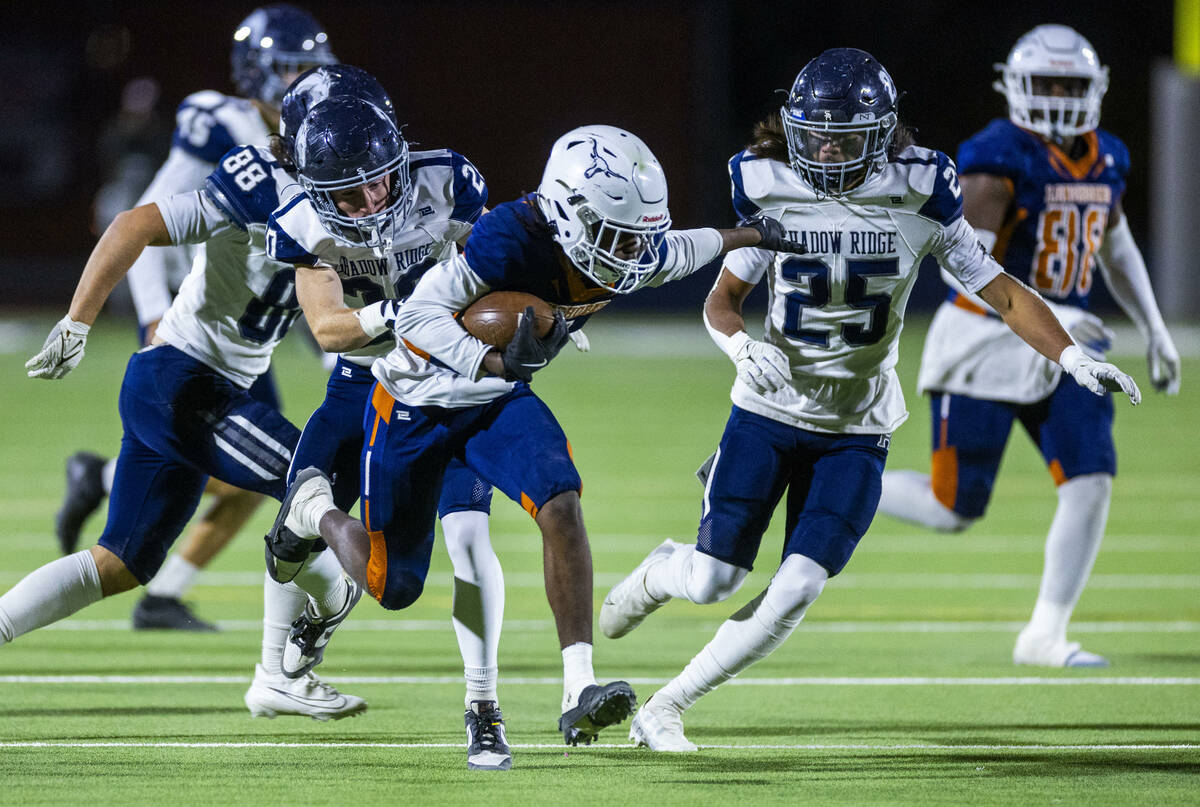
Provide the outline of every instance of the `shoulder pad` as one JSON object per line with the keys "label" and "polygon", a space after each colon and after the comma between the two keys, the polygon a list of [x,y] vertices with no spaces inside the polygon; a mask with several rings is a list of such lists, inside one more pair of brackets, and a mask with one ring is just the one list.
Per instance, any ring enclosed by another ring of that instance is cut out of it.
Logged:
{"label": "shoulder pad", "polygon": [[238,144],[224,123],[218,120],[213,112],[227,100],[226,96],[214,91],[203,91],[187,96],[178,108],[176,115],[176,126],[172,141],[172,148],[179,148],[205,162],[216,163],[225,153]]}
{"label": "shoulder pad", "polygon": [[983,129],[959,145],[956,162],[961,173],[968,174],[978,173],[1006,177],[1014,179],[1021,173],[1025,151],[1030,143],[1029,136],[1007,119],[994,119]]}
{"label": "shoulder pad", "polygon": [[410,171],[414,176],[414,184],[418,183],[418,175],[432,170],[444,174],[432,184],[440,188],[450,209],[448,218],[472,225],[478,220],[487,201],[488,193],[486,183],[477,168],[463,156],[449,149],[440,149],[413,153],[410,163]]}
{"label": "shoulder pad", "polygon": [[939,151],[912,146],[903,150],[893,161],[907,168],[909,186],[925,200],[917,213],[944,225],[950,224],[962,215],[962,193],[955,164],[947,155]]}
{"label": "shoulder pad", "polygon": [[516,206],[524,203],[523,199],[501,204],[478,219],[472,231],[463,255],[471,269],[490,286],[495,288],[502,285],[511,268],[521,266],[524,247],[534,236],[525,227],[516,214]]}
{"label": "shoulder pad", "polygon": [[266,150],[250,146],[239,146],[230,150],[219,160],[217,168],[205,180],[204,191],[211,201],[219,207],[230,221],[244,230],[252,223],[265,224],[271,214],[279,204],[279,189],[275,172],[279,167]]}
{"label": "shoulder pad", "polygon": [[[734,155],[729,161],[728,166],[732,188],[732,204],[736,215],[739,220],[751,217],[761,213],[761,207],[753,200],[747,192],[744,168],[746,164],[767,159],[752,154],[746,149]],[[751,182],[751,188],[756,190],[756,183]],[[761,198],[761,193],[755,193],[755,198]]]}
{"label": "shoulder pad", "polygon": [[318,262],[318,257],[300,244],[280,223],[284,218],[295,217],[296,212],[303,212],[303,205],[312,206],[305,193],[298,193],[270,215],[267,222],[266,247],[268,257],[280,262],[314,267]]}
{"label": "shoulder pad", "polygon": [[1130,153],[1126,145],[1115,135],[1104,130],[1097,130],[1101,151],[1112,160],[1111,165],[1122,179],[1127,178],[1131,165]]}

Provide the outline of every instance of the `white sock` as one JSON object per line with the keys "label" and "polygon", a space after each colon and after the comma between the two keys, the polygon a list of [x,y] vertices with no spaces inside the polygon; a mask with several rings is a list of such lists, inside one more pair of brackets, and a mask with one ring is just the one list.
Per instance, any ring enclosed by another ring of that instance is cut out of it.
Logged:
{"label": "white sock", "polygon": [[338,561],[332,550],[328,549],[323,551],[312,553],[302,569],[293,582],[313,599],[315,610],[319,616],[329,616],[338,612],[344,607],[348,593],[348,584]]}
{"label": "white sock", "polygon": [[878,511],[900,519],[941,531],[960,531],[966,529],[975,520],[960,515],[940,502],[934,494],[928,474],[910,470],[884,471],[882,478],[882,490]]}
{"label": "white sock", "polygon": [[469,708],[474,700],[498,700],[497,691],[498,669],[497,658],[505,601],[504,579],[501,565],[491,545],[488,529],[488,514],[476,511],[462,511],[448,514],[441,519],[446,546],[454,568],[454,592],[452,621],[463,661],[466,684],[465,704]]}
{"label": "white sock", "polygon": [[784,561],[768,588],[721,625],[713,639],[692,659],[682,672],[653,697],[660,697],[680,711],[686,710],[702,696],[770,653],[790,635],[822,588],[827,577],[826,571],[813,561],[800,555],[790,555]]}
{"label": "white sock", "polygon": [[315,538],[320,536],[320,523],[324,515],[336,508],[329,482],[318,477],[305,481],[304,493],[297,493],[293,499],[291,508],[285,519],[285,526],[301,538]]}
{"label": "white sock", "polygon": [[264,608],[261,664],[264,672],[270,675],[281,675],[281,664],[284,647],[287,640],[292,622],[302,614],[309,596],[293,582],[282,584],[275,581],[268,574],[264,574]]}
{"label": "white sock", "polygon": [[178,553],[172,553],[146,587],[146,594],[154,596],[181,599],[190,588],[199,572],[199,568],[184,558]]}
{"label": "white sock", "polygon": [[19,636],[62,619],[100,600],[102,596],[99,572],[90,550],[84,550],[50,562],[28,574],[0,598],[0,645],[11,642]]}
{"label": "white sock", "polygon": [[102,486],[106,496],[111,494],[117,461],[115,458],[107,461],[102,469]]}
{"label": "white sock", "polygon": [[1067,623],[1090,574],[1104,534],[1111,495],[1112,477],[1104,472],[1072,478],[1058,487],[1059,502],[1046,541],[1043,574],[1037,602],[1027,629],[1032,633],[1065,642]]}
{"label": "white sock", "polygon": [[579,642],[562,649],[564,678],[563,712],[574,705],[578,695],[587,685],[597,684],[592,665],[593,646],[588,643]]}
{"label": "white sock", "polygon": [[696,603],[706,604],[720,601],[727,598],[739,588],[749,571],[696,550],[695,545],[679,545],[665,562],[657,563],[648,568],[644,585],[648,595],[661,603],[670,598],[677,598]]}

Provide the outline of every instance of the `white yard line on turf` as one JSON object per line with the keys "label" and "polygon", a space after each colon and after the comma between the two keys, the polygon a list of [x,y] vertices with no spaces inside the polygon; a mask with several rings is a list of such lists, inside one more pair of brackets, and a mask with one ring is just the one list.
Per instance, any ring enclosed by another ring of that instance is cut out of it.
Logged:
{"label": "white yard line on turf", "polygon": [[[1198,744],[1065,744],[1061,745],[1041,744],[915,744],[908,744],[701,744],[700,749],[728,750],[900,751],[905,750],[944,751],[1029,751],[1048,752],[1071,751],[1168,751],[1200,749]],[[343,748],[364,749],[462,749],[463,743],[318,742],[193,742],[49,741],[0,741],[0,748],[145,748],[232,749],[262,748],[333,749]],[[521,744],[511,744],[513,749],[550,749],[570,753],[585,752],[587,747],[567,748],[561,744],[545,743]],[[589,746],[594,749],[632,749],[630,744],[597,744]]]}
{"label": "white yard line on turf", "polygon": [[[927,633],[931,634],[988,633],[1017,633],[1025,626],[1026,622],[972,621],[920,621],[898,622],[874,621],[837,621],[823,622],[806,620],[803,630],[807,633]],[[1200,621],[1075,622],[1071,624],[1071,633],[1187,633],[1200,631]],[[420,620],[397,618],[393,619],[350,619],[341,625],[340,632],[430,632],[445,631],[449,620]],[[103,620],[69,619],[46,626],[43,630],[76,631],[108,631],[129,632],[133,630],[129,619]],[[504,623],[505,632],[540,632],[554,627],[551,620],[511,620]],[[228,632],[246,631],[257,632],[263,628],[260,620],[216,620],[217,627]],[[696,625],[697,630],[711,631],[711,625]]]}
{"label": "white yard line on turf", "polygon": [[[1160,686],[1167,685],[1200,686],[1200,677],[1051,677],[1031,676],[1009,677],[823,677],[735,678],[727,682],[726,686],[1069,686]],[[90,675],[0,675],[0,684],[246,684],[252,680],[246,676]],[[405,685],[462,684],[461,676],[330,676],[339,685],[364,684],[400,684]],[[505,685],[561,685],[560,677],[505,677]],[[631,677],[626,679],[631,684],[659,685],[668,682],[668,678]]]}
{"label": "white yard line on turf", "polygon": [[[889,590],[1037,590],[1041,579],[1039,574],[979,573],[843,573],[830,583],[838,588]],[[1200,590],[1200,574],[1141,574],[1101,573],[1091,575],[1087,585],[1093,590]],[[263,584],[263,572],[206,572],[198,580],[197,586],[240,586],[260,588]],[[544,576],[536,572],[505,573],[505,585],[511,588],[544,588]],[[614,585],[625,577],[624,573],[597,573],[594,577],[595,586],[605,588]],[[452,587],[452,576],[435,574],[430,576],[425,585],[426,590]],[[10,585],[21,579],[23,573],[1,572],[0,584]]]}

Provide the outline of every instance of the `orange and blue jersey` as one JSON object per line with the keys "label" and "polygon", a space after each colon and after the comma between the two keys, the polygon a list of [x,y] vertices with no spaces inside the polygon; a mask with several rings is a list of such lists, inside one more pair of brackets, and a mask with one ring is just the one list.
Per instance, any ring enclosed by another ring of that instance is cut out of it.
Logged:
{"label": "orange and blue jersey", "polygon": [[1074,160],[1056,145],[1004,119],[997,119],[960,145],[957,156],[959,175],[986,174],[1004,178],[1012,189],[1013,203],[998,234],[993,254],[1010,275],[1022,279],[1049,300],[1086,309],[1095,278],[1096,258],[1113,210],[1124,193],[1129,167],[1129,150],[1116,136],[1099,129],[1080,136],[1086,148],[1081,156]]}

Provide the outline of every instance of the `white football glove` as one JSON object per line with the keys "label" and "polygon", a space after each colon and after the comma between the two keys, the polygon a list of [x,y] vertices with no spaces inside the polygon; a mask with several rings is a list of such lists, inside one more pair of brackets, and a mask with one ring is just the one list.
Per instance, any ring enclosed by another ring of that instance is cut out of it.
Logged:
{"label": "white football glove", "polygon": [[1181,380],[1181,367],[1179,355],[1169,334],[1164,329],[1153,333],[1147,347],[1147,357],[1152,384],[1157,391],[1165,391],[1169,396],[1179,393]]}
{"label": "white football glove", "polygon": [[590,339],[580,330],[569,332],[569,337],[579,352],[590,352]]}
{"label": "white football glove", "polygon": [[1102,361],[1104,354],[1111,349],[1114,338],[1114,334],[1112,330],[1105,326],[1100,318],[1088,312],[1078,312],[1079,319],[1068,330],[1069,334],[1091,358]]}
{"label": "white football glove", "polygon": [[743,330],[731,338],[730,353],[736,366],[738,378],[757,393],[763,395],[784,389],[790,381],[791,373],[789,361],[785,354],[777,347],[768,343],[751,339]]}
{"label": "white football glove", "polygon": [[60,379],[76,367],[83,358],[86,341],[91,326],[75,321],[67,316],[55,324],[43,345],[41,351],[24,364],[30,378]]}
{"label": "white football glove", "polygon": [[1079,346],[1072,344],[1063,350],[1058,361],[1076,382],[1098,395],[1102,395],[1107,391],[1120,391],[1125,393],[1133,405],[1140,403],[1141,393],[1134,380],[1111,363],[1096,361],[1086,356]]}

